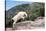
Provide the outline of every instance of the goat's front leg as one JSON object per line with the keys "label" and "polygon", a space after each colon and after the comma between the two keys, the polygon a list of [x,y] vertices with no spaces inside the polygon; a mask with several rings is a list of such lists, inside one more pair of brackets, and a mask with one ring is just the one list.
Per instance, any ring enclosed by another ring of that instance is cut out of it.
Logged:
{"label": "goat's front leg", "polygon": [[16,26],[15,28],[16,24],[17,21],[14,21],[13,24],[13,28],[15,31]]}
{"label": "goat's front leg", "polygon": [[17,23],[13,22],[13,30],[15,30],[15,24]]}

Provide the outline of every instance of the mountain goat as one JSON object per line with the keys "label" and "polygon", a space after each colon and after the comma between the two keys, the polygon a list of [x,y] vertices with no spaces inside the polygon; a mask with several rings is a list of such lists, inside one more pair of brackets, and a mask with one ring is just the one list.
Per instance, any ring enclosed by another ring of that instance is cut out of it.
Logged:
{"label": "mountain goat", "polygon": [[27,13],[25,12],[20,12],[11,19],[14,20],[13,24],[13,28],[15,28],[16,22],[21,19],[25,20],[23,19],[27,18]]}

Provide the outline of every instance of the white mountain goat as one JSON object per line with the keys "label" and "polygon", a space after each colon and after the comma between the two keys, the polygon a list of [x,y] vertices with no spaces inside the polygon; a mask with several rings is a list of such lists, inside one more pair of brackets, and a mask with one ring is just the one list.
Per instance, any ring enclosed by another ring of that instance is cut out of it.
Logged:
{"label": "white mountain goat", "polygon": [[13,24],[13,28],[15,28],[16,23],[19,19],[23,19],[23,21],[26,17],[27,19],[27,13],[25,12],[20,12],[12,18],[14,20]]}

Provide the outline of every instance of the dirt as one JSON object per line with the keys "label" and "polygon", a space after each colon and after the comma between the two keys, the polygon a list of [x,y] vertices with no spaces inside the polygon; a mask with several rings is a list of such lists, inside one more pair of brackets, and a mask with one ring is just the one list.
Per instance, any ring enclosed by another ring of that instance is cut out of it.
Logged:
{"label": "dirt", "polygon": [[[34,29],[43,29],[45,24],[45,22],[44,18],[40,19],[42,18],[39,19],[38,17],[37,19],[34,20],[36,21],[27,21],[21,22],[16,24],[15,29],[16,30],[14,30],[11,28],[6,28],[6,31],[11,31],[19,30],[23,30],[26,29],[24,30],[31,29],[29,30]],[[40,21],[40,22],[39,23],[39,21]]]}

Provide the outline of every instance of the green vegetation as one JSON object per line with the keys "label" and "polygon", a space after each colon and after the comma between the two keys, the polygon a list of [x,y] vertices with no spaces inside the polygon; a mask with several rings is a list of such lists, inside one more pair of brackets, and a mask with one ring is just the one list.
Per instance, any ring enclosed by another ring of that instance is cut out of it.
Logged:
{"label": "green vegetation", "polygon": [[[12,8],[7,11],[6,12],[6,25],[9,25],[9,22],[11,25],[13,23],[11,18],[15,15],[20,11],[24,11],[27,12],[28,16],[28,18],[24,20],[27,21],[25,20],[30,20],[34,21],[34,19],[35,19],[39,16],[44,16],[44,11],[45,7],[44,9],[44,3],[41,3],[35,2],[31,4],[24,4],[16,6]],[[10,22],[11,22],[12,23],[10,23]]]}

